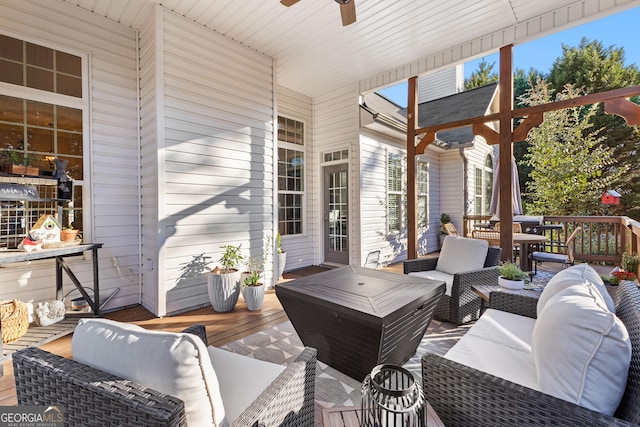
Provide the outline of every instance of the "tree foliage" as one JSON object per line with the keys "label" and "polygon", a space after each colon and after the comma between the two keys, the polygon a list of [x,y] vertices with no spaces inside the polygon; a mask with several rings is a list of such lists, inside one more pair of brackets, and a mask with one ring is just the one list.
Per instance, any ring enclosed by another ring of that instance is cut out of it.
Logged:
{"label": "tree foliage", "polygon": [[[528,133],[529,151],[524,157],[531,170],[526,189],[530,196],[531,203],[527,207],[530,214],[556,215],[594,215],[601,214],[600,196],[624,171],[616,167],[611,148],[604,144],[601,129],[595,129],[590,119],[596,114],[595,106],[585,106],[549,112],[545,113],[545,121]],[[581,91],[568,85],[559,93],[554,96],[547,83],[540,79],[520,99],[523,104],[532,106],[576,97],[582,95]]]}
{"label": "tree foliage", "polygon": [[[583,38],[578,47],[562,46],[563,54],[554,63],[549,73],[548,80],[550,88],[558,94],[567,84],[580,88],[586,93],[595,93],[640,84],[640,72],[635,64],[625,65],[625,48],[612,46],[606,47],[599,41]],[[595,113],[589,119],[595,128],[602,128],[603,142],[613,150],[612,155],[618,162],[617,166],[612,166],[613,170],[623,165],[629,171],[610,183],[611,187],[623,195],[621,205],[612,208],[611,213],[628,215],[640,219],[640,170],[637,165],[640,148],[640,128],[628,126],[621,117],[604,113],[603,105],[599,104]],[[638,103],[638,96],[631,100]]]}
{"label": "tree foliage", "polygon": [[499,75],[493,71],[493,67],[495,66],[495,62],[490,64],[483,58],[478,65],[478,71],[473,71],[469,78],[465,80],[465,90],[468,90],[487,85],[488,84],[496,82],[499,80]]}

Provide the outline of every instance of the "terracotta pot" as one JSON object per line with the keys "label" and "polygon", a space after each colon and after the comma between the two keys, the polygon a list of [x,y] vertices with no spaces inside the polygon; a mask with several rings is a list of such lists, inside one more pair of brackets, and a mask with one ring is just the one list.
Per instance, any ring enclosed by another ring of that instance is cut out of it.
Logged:
{"label": "terracotta pot", "polygon": [[79,232],[79,230],[61,230],[60,235],[61,242],[62,241],[73,241],[77,239]]}

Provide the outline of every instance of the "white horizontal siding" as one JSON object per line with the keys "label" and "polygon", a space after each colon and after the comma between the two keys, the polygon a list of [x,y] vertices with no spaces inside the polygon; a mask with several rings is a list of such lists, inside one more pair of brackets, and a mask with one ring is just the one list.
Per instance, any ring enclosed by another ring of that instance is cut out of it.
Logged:
{"label": "white horizontal siding", "polygon": [[[359,95],[356,85],[350,85],[320,97],[314,98],[314,135],[316,143],[314,150],[314,157],[319,163],[322,159],[322,153],[336,150],[349,149],[349,154],[349,253],[349,263],[357,263],[360,258],[360,199],[359,195],[360,181],[359,158]],[[323,198],[323,180],[321,168],[316,167],[313,183],[313,191],[307,193],[315,197],[312,201],[314,232],[316,236],[315,255],[317,262],[324,262],[324,241],[323,214],[325,210]]]}
{"label": "white horizontal siding", "polygon": [[[464,193],[465,189],[464,182],[464,165],[459,150],[451,150],[445,152],[440,155],[440,213],[446,213],[450,215],[453,223],[457,230],[461,233],[463,229],[463,218],[465,214],[464,199]],[[472,187],[467,190],[471,191]]]}
{"label": "white horizontal siding", "polygon": [[[99,254],[101,299],[120,289],[108,306],[106,310],[139,303],[139,206],[137,162],[138,155],[137,110],[136,33],[129,28],[65,3],[41,0],[25,0],[18,2],[0,1],[0,32],[38,44],[83,55],[89,55],[90,110],[89,117],[90,140],[85,145],[85,190],[89,196],[84,213],[86,220],[84,234],[85,240],[105,243]],[[3,269],[0,276],[3,282],[0,299],[15,298],[38,301],[55,299],[53,261]],[[79,258],[69,262],[81,283],[92,284],[92,263]],[[65,276],[64,293],[75,288]],[[122,276],[114,266],[113,257],[117,260]]]}
{"label": "white horizontal siding", "polygon": [[277,115],[303,122],[305,126],[305,176],[303,204],[303,233],[298,235],[289,235],[281,236],[282,249],[287,253],[287,259],[285,267],[285,271],[295,270],[303,267],[318,264],[317,215],[315,214],[317,206],[318,189],[314,181],[315,171],[317,167],[316,156],[314,149],[314,133],[315,125],[313,117],[313,107],[311,98],[278,85],[277,100]]}
{"label": "white horizontal siding", "polygon": [[[273,67],[272,60],[190,21],[162,9],[162,50],[159,54],[162,60],[162,111],[163,155],[158,178],[163,184],[159,187],[158,230],[164,243],[157,268],[162,271],[158,290],[166,295],[166,307],[162,306],[163,295],[157,314],[170,313],[208,303],[205,277],[199,274],[216,265],[225,244],[241,245],[245,255],[261,256],[265,238],[272,234],[274,196],[273,187]],[[212,265],[194,264],[201,254],[211,257]]]}
{"label": "white horizontal siding", "polygon": [[418,102],[421,103],[444,97],[460,92],[463,88],[460,84],[459,75],[462,75],[463,65],[455,66],[429,73],[419,77],[418,82]]}

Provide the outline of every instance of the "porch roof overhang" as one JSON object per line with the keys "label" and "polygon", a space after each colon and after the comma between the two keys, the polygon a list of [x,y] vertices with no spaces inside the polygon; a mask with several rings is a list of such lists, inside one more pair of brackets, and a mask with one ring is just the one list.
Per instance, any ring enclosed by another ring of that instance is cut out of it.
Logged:
{"label": "porch roof overhang", "polygon": [[[57,0],[71,7],[78,7],[136,29],[142,29],[154,5],[159,5],[274,59],[278,84],[311,97],[316,97],[357,83],[361,93],[366,93],[430,71],[460,63],[496,51],[504,45],[516,45],[640,5],[640,0],[620,0],[604,2],[600,0],[485,0],[450,2],[418,2],[378,0],[355,0],[357,21],[353,24],[342,27],[338,5],[332,0],[302,0],[290,7],[285,7],[277,0],[261,1],[247,0]],[[35,3],[46,0],[29,0]]]}

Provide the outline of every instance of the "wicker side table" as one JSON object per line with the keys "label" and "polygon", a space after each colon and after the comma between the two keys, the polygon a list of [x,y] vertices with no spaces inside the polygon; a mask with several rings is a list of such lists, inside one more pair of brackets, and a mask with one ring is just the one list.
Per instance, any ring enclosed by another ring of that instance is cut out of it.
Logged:
{"label": "wicker side table", "polygon": [[[354,406],[349,407],[342,407],[324,408],[322,414],[323,427],[360,427],[360,407]],[[427,401],[427,427],[445,427],[445,426],[429,403]]]}

